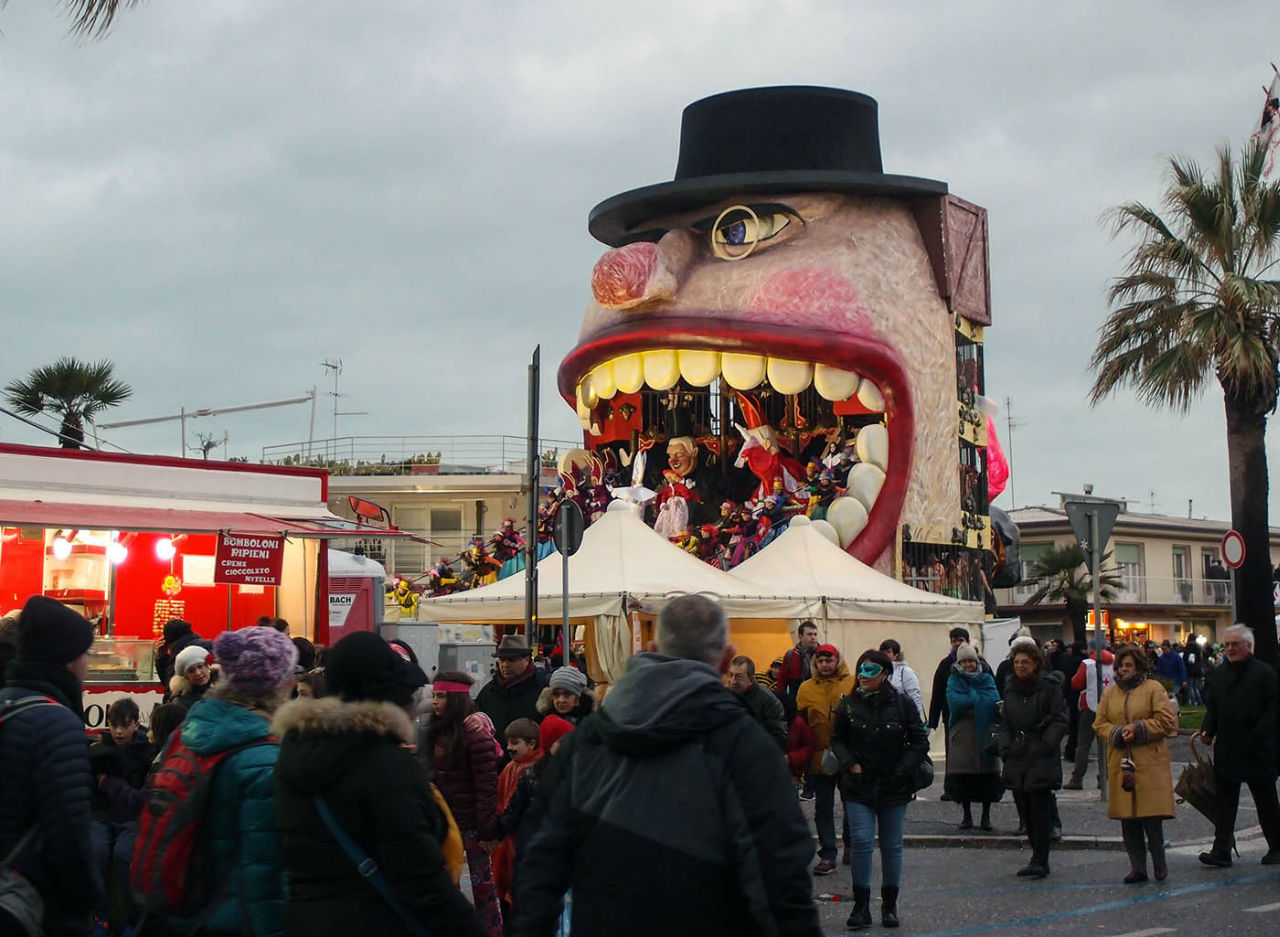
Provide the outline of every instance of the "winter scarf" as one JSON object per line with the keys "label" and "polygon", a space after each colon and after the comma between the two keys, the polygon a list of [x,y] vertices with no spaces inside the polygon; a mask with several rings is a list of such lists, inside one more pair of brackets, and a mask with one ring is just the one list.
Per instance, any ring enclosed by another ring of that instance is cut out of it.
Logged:
{"label": "winter scarf", "polygon": [[955,694],[962,705],[950,704],[947,724],[950,729],[966,711],[972,711],[975,724],[976,736],[982,743],[987,737],[990,727],[997,719],[1000,696],[993,677],[980,669],[971,673],[957,667],[953,668],[953,674],[960,679],[948,684],[948,693],[958,690]]}

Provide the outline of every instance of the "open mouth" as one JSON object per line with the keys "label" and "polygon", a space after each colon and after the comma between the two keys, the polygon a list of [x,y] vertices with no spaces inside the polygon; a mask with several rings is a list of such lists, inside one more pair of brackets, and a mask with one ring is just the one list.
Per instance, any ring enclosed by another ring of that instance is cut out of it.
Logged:
{"label": "open mouth", "polygon": [[698,316],[624,322],[594,334],[567,355],[558,372],[559,391],[578,414],[589,449],[619,448],[634,453],[649,443],[679,435],[691,435],[716,456],[730,498],[745,500],[755,480],[743,463],[746,443],[736,426],[749,423],[744,407],[756,406],[784,452],[803,465],[815,461],[831,463],[846,444],[852,453],[844,492],[826,510],[847,552],[870,565],[893,541],[909,478],[914,436],[912,403],[905,368],[895,349],[878,338],[850,333],[797,328],[725,318]]}

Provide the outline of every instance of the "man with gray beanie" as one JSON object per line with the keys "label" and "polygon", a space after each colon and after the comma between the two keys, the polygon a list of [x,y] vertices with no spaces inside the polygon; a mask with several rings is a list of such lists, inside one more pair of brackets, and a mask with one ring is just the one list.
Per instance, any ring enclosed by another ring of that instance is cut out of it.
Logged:
{"label": "man with gray beanie", "polygon": [[821,933],[807,868],[814,851],[811,837],[777,746],[743,704],[720,681],[735,653],[722,609],[705,596],[689,595],[671,600],[660,613],[651,650],[634,655],[598,710],[568,735],[544,772],[543,817],[518,863],[513,934],[517,937],[548,937],[553,933],[565,891],[572,888],[572,932],[627,937],[656,934],[774,934],[783,937],[817,937]]}
{"label": "man with gray beanie", "polygon": [[[0,857],[24,842],[11,867],[38,891],[44,903],[43,921],[34,922],[46,937],[82,937],[90,931],[93,909],[101,893],[101,874],[92,856],[90,795],[93,785],[81,698],[83,683],[88,673],[94,629],[82,616],[51,598],[35,594],[27,600],[20,615],[15,658],[6,666],[6,687],[0,691],[0,766]],[[13,917],[0,910],[0,933],[13,933]]]}

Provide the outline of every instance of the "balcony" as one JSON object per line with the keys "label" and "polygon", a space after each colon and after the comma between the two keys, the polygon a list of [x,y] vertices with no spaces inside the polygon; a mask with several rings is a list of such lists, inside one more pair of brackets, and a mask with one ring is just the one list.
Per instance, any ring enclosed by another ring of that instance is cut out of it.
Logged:
{"label": "balcony", "polygon": [[[1180,606],[1219,607],[1231,608],[1233,583],[1229,580],[1160,579],[1147,577],[1121,576],[1121,585],[1113,599],[1106,601],[1107,606],[1139,605],[1175,607]],[[1012,588],[996,591],[998,604],[1006,606],[1024,605],[1039,585],[1035,582],[1029,581]]]}
{"label": "balcony", "polygon": [[[261,463],[324,468],[335,475],[492,474],[523,474],[526,469],[527,450],[525,436],[461,435],[457,436],[350,436],[290,443],[263,447]],[[542,439],[538,446],[544,472],[554,472],[560,454],[569,449],[582,447],[580,441]]]}

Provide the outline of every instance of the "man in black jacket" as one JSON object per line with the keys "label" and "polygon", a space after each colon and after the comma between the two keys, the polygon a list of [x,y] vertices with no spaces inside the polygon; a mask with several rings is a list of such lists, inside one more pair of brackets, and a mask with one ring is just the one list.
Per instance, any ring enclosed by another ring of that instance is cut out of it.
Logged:
{"label": "man in black jacket", "polygon": [[1277,676],[1272,667],[1253,656],[1254,636],[1249,627],[1237,623],[1224,631],[1223,646],[1226,662],[1215,671],[1200,738],[1214,744],[1214,770],[1222,807],[1212,849],[1199,855],[1200,862],[1213,867],[1228,867],[1232,865],[1231,853],[1241,785],[1247,783],[1254,800],[1260,824],[1269,848],[1262,860],[1263,865],[1280,865],[1280,803],[1276,792],[1278,695]]}
{"label": "man in black jacket", "polygon": [[658,617],[656,651],[636,654],[598,711],[587,717],[565,740],[552,762],[559,778],[545,796],[544,816],[518,863],[515,937],[545,937],[553,933],[565,889],[573,888],[572,932],[634,937],[658,934],[718,934],[817,937],[821,934],[807,866],[813,855],[813,842],[777,748],[746,708],[725,689],[719,677],[734,655],[722,609],[704,596],[688,595],[672,600]]}
{"label": "man in black jacket", "polygon": [[[6,668],[6,687],[0,691],[0,705],[32,698],[46,699],[6,718],[0,731],[0,856],[6,855],[33,828],[37,835],[20,851],[12,867],[31,882],[44,900],[43,934],[47,937],[82,937],[90,931],[92,910],[102,891],[101,874],[93,862],[90,835],[91,770],[81,699],[83,681],[88,674],[93,628],[83,617],[53,599],[37,595],[27,599],[20,616],[16,658]],[[5,912],[0,911],[0,932],[10,933]]]}
{"label": "man in black jacket", "polygon": [[549,675],[533,666],[528,638],[522,634],[503,636],[494,655],[498,661],[496,674],[478,693],[475,703],[477,709],[487,714],[493,723],[495,736],[501,740],[507,726],[517,718],[528,718],[540,723],[543,714],[537,710],[537,701],[542,689],[549,685]]}
{"label": "man in black jacket", "polygon": [[742,701],[752,715],[778,744],[780,749],[785,753],[787,740],[787,727],[783,705],[775,695],[756,682],[754,661],[749,656],[741,655],[733,659],[726,673],[727,685],[730,691]]}

